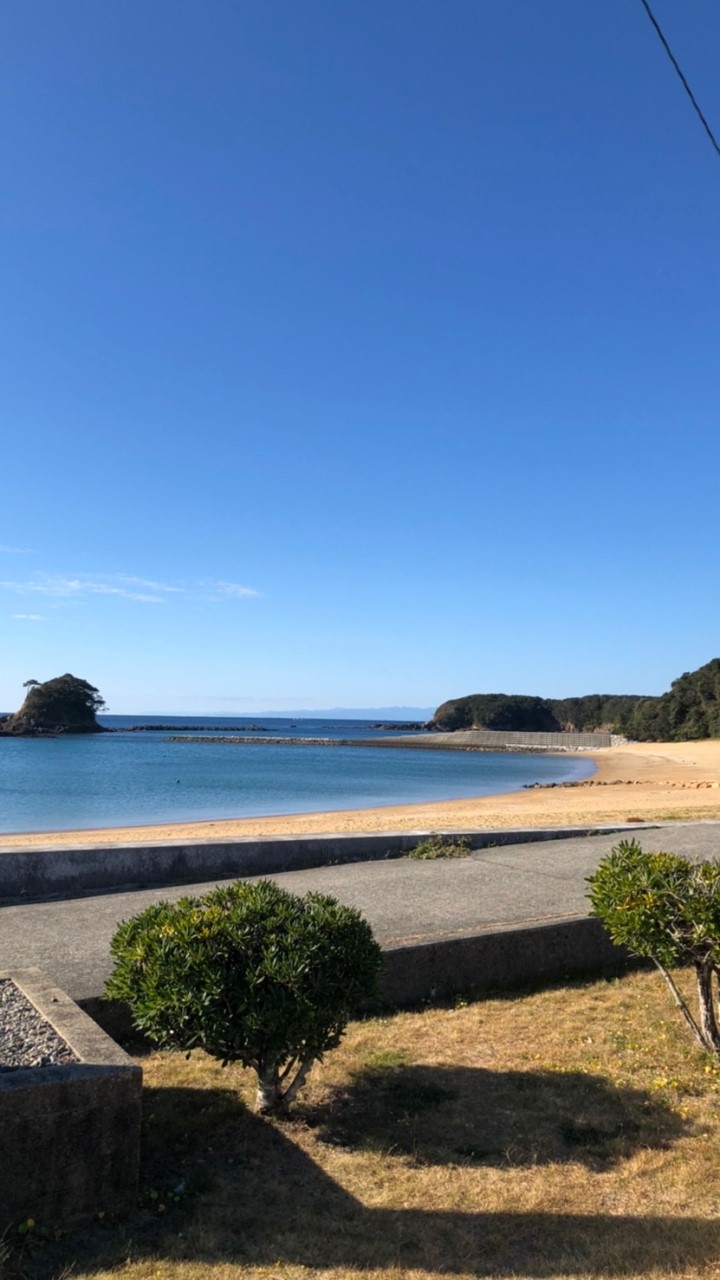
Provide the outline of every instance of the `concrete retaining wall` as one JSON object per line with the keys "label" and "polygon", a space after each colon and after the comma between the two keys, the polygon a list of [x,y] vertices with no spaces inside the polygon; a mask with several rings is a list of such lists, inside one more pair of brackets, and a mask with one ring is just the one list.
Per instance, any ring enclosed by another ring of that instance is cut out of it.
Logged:
{"label": "concrete retaining wall", "polygon": [[37,1225],[53,1228],[93,1219],[100,1213],[112,1218],[132,1213],[137,1202],[140,1137],[142,1071],[63,992],[51,986],[38,969],[0,974],[14,982],[80,1058],[79,1064],[15,1070],[0,1075],[0,1232],[31,1217]]}
{"label": "concrete retaining wall", "polygon": [[[304,838],[290,837],[237,840],[211,840],[192,843],[154,842],[76,847],[21,848],[0,850],[0,901],[26,901],[70,897],[113,890],[196,883],[218,879],[285,872],[339,864],[400,857],[430,835],[428,831],[370,835],[335,835]],[[473,849],[626,830],[623,826],[607,827],[452,832],[468,838]]]}
{"label": "concrete retaining wall", "polygon": [[[409,1008],[428,1003],[442,1003],[459,995],[476,998],[489,993],[583,977],[619,973],[640,962],[612,944],[598,920],[585,917],[572,917],[537,925],[504,928],[384,949],[384,967],[379,988],[382,1005]],[[80,1002],[84,1010],[111,1035],[122,1040],[134,1035],[129,1009],[121,1003],[104,1000],[100,995]]]}
{"label": "concrete retaining wall", "polygon": [[544,924],[500,929],[432,942],[387,949],[384,954],[385,964],[381,988],[383,1000],[392,1005],[410,1006],[429,1001],[445,1001],[457,995],[476,997],[487,993],[582,976],[621,971],[629,966],[630,958],[626,951],[613,945],[598,920],[585,917],[576,917]]}
{"label": "concrete retaining wall", "polygon": [[614,738],[610,733],[596,732],[581,733],[567,732],[546,732],[498,731],[476,729],[433,733],[416,743],[414,739],[406,738],[405,742],[437,748],[464,749],[478,748],[504,750],[515,748],[533,748],[551,752],[555,750],[562,751],[589,750],[610,747],[625,739]]}

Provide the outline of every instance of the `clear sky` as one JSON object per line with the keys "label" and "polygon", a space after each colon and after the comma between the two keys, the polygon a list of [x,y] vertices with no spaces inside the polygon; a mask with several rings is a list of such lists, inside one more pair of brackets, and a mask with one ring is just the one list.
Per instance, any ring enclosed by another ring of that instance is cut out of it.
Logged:
{"label": "clear sky", "polygon": [[[537,693],[661,692],[675,676],[720,654],[718,570],[720,166],[637,0],[61,0],[14,1],[0,15],[2,63],[0,629],[0,709],[18,706],[22,681],[71,671],[98,684],[112,711],[245,713],[260,708],[425,705],[477,690]],[[655,0],[654,8],[707,115],[720,131],[720,8],[711,0]]]}

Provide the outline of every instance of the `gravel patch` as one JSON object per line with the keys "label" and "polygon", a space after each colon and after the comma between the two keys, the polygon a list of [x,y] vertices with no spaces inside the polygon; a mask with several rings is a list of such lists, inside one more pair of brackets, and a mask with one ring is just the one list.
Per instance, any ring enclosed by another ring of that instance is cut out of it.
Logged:
{"label": "gravel patch", "polygon": [[15,984],[10,979],[1,979],[0,984],[0,1073],[26,1068],[73,1064],[79,1061],[76,1055]]}

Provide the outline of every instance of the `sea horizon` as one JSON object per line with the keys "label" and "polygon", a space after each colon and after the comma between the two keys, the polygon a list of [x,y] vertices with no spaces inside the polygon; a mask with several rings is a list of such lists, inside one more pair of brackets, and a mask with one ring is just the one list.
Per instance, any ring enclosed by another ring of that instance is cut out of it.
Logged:
{"label": "sea horizon", "polygon": [[[264,718],[279,719],[330,719],[403,721],[407,720],[428,722],[434,714],[435,708],[400,707],[346,708],[340,707],[293,710],[224,711],[190,712],[174,711],[136,712],[100,712],[97,718],[101,722],[117,718],[124,719],[130,718],[139,722],[155,719],[180,719],[209,721],[216,718],[220,720],[230,719],[237,720]],[[0,718],[15,713],[17,706],[14,711],[0,710]]]}

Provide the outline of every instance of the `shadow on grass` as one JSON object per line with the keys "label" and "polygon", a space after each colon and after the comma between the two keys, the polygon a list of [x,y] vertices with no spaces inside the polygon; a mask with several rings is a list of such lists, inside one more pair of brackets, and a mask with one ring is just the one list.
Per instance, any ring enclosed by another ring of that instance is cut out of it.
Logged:
{"label": "shadow on grass", "polygon": [[[145,1199],[143,1209],[131,1223],[85,1228],[60,1245],[30,1246],[9,1273],[33,1280],[95,1274],[150,1257],[169,1269],[182,1262],[198,1265],[198,1277],[217,1264],[252,1267],[291,1264],[321,1271],[335,1268],[420,1270],[488,1276],[636,1275],[656,1268],[667,1275],[716,1260],[720,1255],[720,1223],[703,1219],[529,1212],[458,1212],[368,1208],[347,1193],[290,1140],[292,1125],[274,1126],[249,1113],[231,1090],[170,1088],[146,1090],[147,1128],[144,1164],[144,1182],[168,1204],[161,1215],[158,1200]],[[166,1193],[180,1187],[179,1203]]]}
{"label": "shadow on grass", "polygon": [[612,1087],[605,1078],[578,1072],[498,1072],[482,1069],[399,1065],[385,1068],[366,1068],[316,1108],[302,1108],[300,1114],[324,1142],[343,1147],[377,1150],[435,1164],[533,1165],[577,1161],[591,1168],[604,1169],[643,1147],[663,1149],[688,1130],[684,1120],[645,1090]]}

